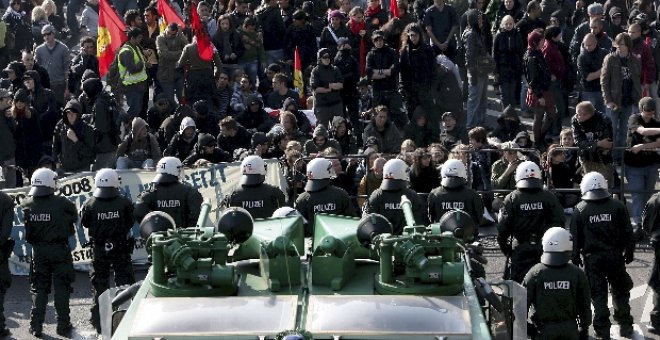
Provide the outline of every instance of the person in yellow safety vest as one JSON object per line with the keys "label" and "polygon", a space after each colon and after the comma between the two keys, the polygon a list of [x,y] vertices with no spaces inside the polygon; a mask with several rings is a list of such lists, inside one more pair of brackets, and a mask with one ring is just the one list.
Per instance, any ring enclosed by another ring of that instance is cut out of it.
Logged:
{"label": "person in yellow safety vest", "polygon": [[140,43],[143,37],[142,29],[133,27],[127,32],[128,40],[121,48],[118,55],[119,85],[119,91],[125,95],[128,108],[128,115],[132,118],[138,117],[144,104],[144,94],[148,89],[147,74],[145,58],[141,50]]}

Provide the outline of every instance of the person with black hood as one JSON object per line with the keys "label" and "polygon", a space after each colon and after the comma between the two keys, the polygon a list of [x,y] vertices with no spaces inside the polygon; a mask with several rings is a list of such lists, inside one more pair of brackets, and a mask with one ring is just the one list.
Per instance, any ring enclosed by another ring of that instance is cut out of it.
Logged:
{"label": "person with black hood", "polygon": [[310,156],[318,155],[320,153],[326,148],[331,147],[337,150],[342,150],[341,146],[338,141],[333,138],[330,138],[327,128],[322,123],[316,126],[313,134],[313,138],[307,141],[304,145],[304,154]]}
{"label": "person with black hood", "polygon": [[320,213],[333,214],[354,217],[356,214],[350,197],[346,191],[331,184],[332,178],[336,177],[332,163],[330,160],[323,158],[315,158],[307,164],[306,175],[307,173],[307,182],[305,185],[305,192],[300,194],[295,201],[295,208],[309,222],[306,227],[305,232],[305,237],[314,235],[314,226],[315,214]]}
{"label": "person with black hood", "polygon": [[117,102],[113,95],[104,89],[102,82],[99,78],[89,78],[82,83],[83,91],[88,101],[88,110],[87,114],[91,115],[91,124],[94,126],[96,150],[97,155],[94,163],[93,170],[97,170],[102,168],[113,167],[115,162],[117,147],[120,142],[120,115]]}
{"label": "person with black hood", "polygon": [[101,327],[98,297],[110,287],[110,271],[114,271],[114,278],[116,286],[131,284],[135,282],[135,278],[131,258],[135,243],[134,238],[129,236],[133,225],[133,216],[134,208],[130,199],[120,193],[121,179],[115,170],[104,168],[97,172],[94,179],[96,189],[80,209],[81,225],[87,229],[93,251],[92,266],[90,277],[94,293],[90,322],[100,335]]}
{"label": "person with black hood", "polygon": [[343,86],[340,92],[343,107],[355,136],[361,137],[363,126],[359,119],[358,100],[358,93],[356,87],[360,77],[359,63],[352,50],[350,38],[346,37],[337,38],[337,52],[334,58],[334,64],[339,70],[343,79]]}
{"label": "person with black hood", "polygon": [[256,132],[252,135],[251,142],[251,147],[247,155],[256,155],[262,157],[264,157],[268,151],[269,147],[270,141],[268,137],[265,133],[261,132]]}
{"label": "person with black hood", "polygon": [[145,121],[146,121],[149,127],[149,132],[156,134],[163,121],[172,114],[176,106],[170,99],[169,101],[167,94],[162,92],[155,96],[154,105],[147,110]]}
{"label": "person with black hood", "polygon": [[516,189],[505,197],[497,227],[498,231],[497,241],[503,254],[511,259],[506,264],[504,278],[521,283],[529,269],[539,262],[542,253],[541,238],[548,229],[555,226],[565,226],[565,217],[562,206],[555,195],[548,190],[543,188],[542,175],[540,168],[535,162],[525,161],[518,165],[515,172]]}
{"label": "person with black hood", "polygon": [[334,116],[344,116],[341,92],[344,86],[343,82],[344,80],[339,68],[331,64],[333,58],[329,49],[323,48],[318,51],[318,62],[311,72],[310,85],[314,93],[314,112],[317,118],[317,124],[323,124],[328,126]]}
{"label": "person with black hood", "polygon": [[236,116],[236,120],[251,133],[260,132],[267,133],[274,124],[274,123],[267,112],[263,109],[263,102],[260,96],[254,95],[248,99],[246,109],[240,114]]}
{"label": "person with black hood", "polygon": [[363,209],[363,216],[373,213],[381,214],[389,220],[392,224],[394,229],[392,234],[401,235],[406,224],[403,211],[401,207],[402,195],[405,195],[412,203],[412,211],[416,223],[423,224],[426,222],[424,214],[424,210],[425,204],[416,192],[408,187],[410,178],[408,165],[402,159],[390,159],[383,167],[383,179],[379,188],[371,194]]}
{"label": "person with black hood", "polygon": [[408,117],[401,111],[402,107],[402,99],[398,92],[399,58],[396,51],[385,44],[384,35],[383,31],[377,30],[372,33],[372,39],[375,46],[367,53],[366,60],[366,74],[372,85],[373,93],[373,98],[372,103],[374,106],[381,105],[388,106],[392,120],[399,128],[403,128],[408,121]]}
{"label": "person with black hood", "polygon": [[[37,164],[43,152],[43,145],[41,128],[40,128],[37,114],[34,109],[29,105],[29,96],[26,90],[20,89],[15,96],[13,104],[9,112],[14,119],[16,124],[15,130],[13,135],[15,146],[15,164],[25,170],[28,177],[38,167]],[[17,188],[28,184],[23,182],[23,176],[17,176],[16,181]]]}
{"label": "person with black hood", "polygon": [[58,171],[69,173],[85,171],[89,171],[95,157],[94,148],[95,142],[94,131],[93,127],[89,125],[82,120],[82,106],[78,100],[72,98],[65,107],[64,113],[62,118],[55,127],[53,138],[53,154],[58,164]]}
{"label": "person with black hood", "polygon": [[225,162],[231,162],[232,158],[230,154],[220,148],[216,147],[216,141],[213,135],[206,133],[199,133],[193,152],[183,161],[183,165],[187,167],[193,167],[204,166],[210,164],[215,164]]}
{"label": "person with black hood", "polygon": [[147,122],[139,117],[135,117],[132,122],[131,131],[118,146],[116,154],[117,159],[116,164],[116,169],[130,169],[134,168],[153,169],[156,163],[160,160],[162,153],[156,138],[153,134],[149,132],[149,126]]}
{"label": "person with black hood", "polygon": [[29,97],[29,103],[33,108],[39,122],[41,135],[41,140],[43,141],[44,152],[50,153],[52,148],[52,134],[57,123],[61,117],[60,112],[60,106],[51,90],[41,86],[40,77],[37,71],[32,70],[26,72],[23,78],[24,87],[27,89]]}
{"label": "person with black hood", "polygon": [[171,156],[176,157],[180,160],[184,160],[192,153],[197,140],[197,132],[196,123],[194,119],[190,117],[185,117],[181,122],[179,131],[174,135],[168,145],[163,152],[163,156]]}
{"label": "person with black hood", "polygon": [[250,148],[251,142],[251,134],[231,116],[228,116],[220,121],[220,132],[217,137],[217,143],[219,147],[233,155],[233,154],[236,149],[243,148],[247,149]]}
{"label": "person with black hood", "polygon": [[14,138],[14,134],[16,129],[16,121],[11,111],[10,111],[12,100],[12,93],[5,89],[0,89],[0,113],[2,113],[0,120],[0,142],[3,147],[0,150],[0,166],[2,170],[1,174],[4,179],[4,186],[0,185],[0,187],[7,188],[14,188],[16,185],[16,170],[7,166],[15,164],[15,153],[16,147]]}
{"label": "person with black hood", "polygon": [[330,133],[330,137],[338,142],[340,146],[340,151],[342,155],[350,155],[358,153],[358,145],[357,140],[355,134],[348,129],[348,125],[345,118],[340,116],[335,116],[332,121],[331,126]]}
{"label": "person with black hood", "polygon": [[516,136],[519,132],[524,131],[524,126],[522,125],[514,106],[509,104],[504,110],[497,118],[497,125],[493,131],[488,134],[489,137],[493,137],[497,138],[501,142],[510,141],[514,140]]}
{"label": "person with black hood", "polygon": [[24,88],[23,79],[24,74],[26,70],[25,66],[21,62],[17,61],[11,61],[2,71],[2,79],[0,82],[2,86],[1,87],[9,90],[10,92],[15,93],[21,88]]}
{"label": "person with black hood", "polygon": [[287,27],[284,37],[284,59],[289,65],[293,65],[294,59],[294,53],[297,46],[298,48],[301,61],[302,70],[306,70],[310,67],[314,65],[315,52],[317,47],[316,36],[313,27],[309,24],[307,14],[302,10],[296,10],[293,14],[293,23]]}
{"label": "person with black hood", "polygon": [[210,102],[207,100],[199,100],[193,104],[193,109],[196,115],[195,120],[197,124],[199,134],[200,133],[207,133],[216,136],[220,132],[217,117],[210,110]]}
{"label": "person with black hood", "polygon": [[452,210],[460,210],[466,212],[478,226],[483,218],[484,206],[480,195],[474,190],[467,185],[467,172],[465,166],[462,161],[455,159],[444,162],[441,169],[441,185],[431,191],[428,197],[428,218],[431,223],[437,223],[442,217],[446,213]]}
{"label": "person with black hood", "polygon": [[[405,140],[409,139],[413,141],[416,146],[423,147],[427,146],[438,136],[439,132],[433,132],[431,126],[428,121],[428,116],[423,106],[419,105],[415,109],[408,124],[403,128],[403,139]],[[436,127],[439,131],[439,122]]]}
{"label": "person with black hood", "polygon": [[423,31],[422,27],[417,23],[411,23],[405,28],[401,37],[402,45],[400,52],[400,65],[399,92],[406,99],[407,109],[407,113],[413,113],[419,105],[422,107],[425,113],[427,125],[435,134],[439,134],[441,113],[435,104],[434,99],[434,90],[437,85],[437,74],[435,70],[437,66],[433,49],[424,42]]}
{"label": "person with black hood", "polygon": [[[308,117],[303,111],[299,110],[299,102],[297,98],[288,98],[284,100],[283,105],[281,111],[287,111],[293,114],[295,118],[296,122],[296,126],[299,131],[304,134],[308,136],[313,132],[311,124]],[[285,127],[285,132],[289,132]]]}
{"label": "person with black hood", "polygon": [[[157,135],[161,149],[164,150],[167,146],[167,145],[178,131],[182,120],[186,117],[193,117],[194,113],[192,109],[189,105],[181,105],[173,109],[172,114],[165,118],[162,122],[158,129],[158,133]],[[170,105],[174,106],[174,104],[170,101]]]}
{"label": "person with black hood", "polygon": [[267,173],[266,164],[261,157],[255,155],[246,157],[241,163],[242,175],[239,185],[235,187],[233,191],[225,196],[223,203],[223,208],[236,207],[240,207],[249,210],[253,218],[266,218],[271,217],[274,211],[279,208],[285,206],[285,194],[278,188],[265,182],[265,177]]}

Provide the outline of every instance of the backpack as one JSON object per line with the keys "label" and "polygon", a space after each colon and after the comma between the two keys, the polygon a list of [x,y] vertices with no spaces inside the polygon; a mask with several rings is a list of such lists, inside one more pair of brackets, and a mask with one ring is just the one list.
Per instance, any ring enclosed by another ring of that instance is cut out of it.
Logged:
{"label": "backpack", "polygon": [[120,82],[120,79],[118,63],[118,57],[116,53],[115,57],[109,67],[106,77],[106,81],[107,85],[111,87],[114,91],[117,89]]}

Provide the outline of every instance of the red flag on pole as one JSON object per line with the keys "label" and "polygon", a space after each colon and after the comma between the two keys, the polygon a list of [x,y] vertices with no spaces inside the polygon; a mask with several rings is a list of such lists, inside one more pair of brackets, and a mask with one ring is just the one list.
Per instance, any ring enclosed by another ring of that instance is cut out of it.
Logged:
{"label": "red flag on pole", "polygon": [[390,0],[390,8],[391,16],[394,18],[398,18],[400,17],[398,5],[397,0]]}
{"label": "red flag on pole", "polygon": [[109,4],[107,0],[101,0],[99,4],[98,36],[97,41],[97,55],[99,62],[99,68],[100,76],[103,77],[107,72],[116,54],[127,39],[125,31],[126,27],[123,21]]}
{"label": "red flag on pole", "polygon": [[298,47],[296,45],[294,55],[294,86],[298,93],[300,102],[300,107],[305,109],[306,105],[306,101],[302,71],[302,65]]}
{"label": "red flag on pole", "polygon": [[213,47],[212,47],[209,35],[206,29],[200,19],[196,9],[197,8],[196,3],[192,3],[190,7],[191,7],[191,26],[194,32],[196,38],[198,49],[198,54],[201,59],[205,61],[211,61],[213,58]]}
{"label": "red flag on pole", "polygon": [[179,16],[176,11],[172,8],[170,3],[166,0],[157,0],[158,11],[161,16],[160,31],[164,31],[169,24],[174,23],[178,24],[180,28],[185,28],[185,23]]}

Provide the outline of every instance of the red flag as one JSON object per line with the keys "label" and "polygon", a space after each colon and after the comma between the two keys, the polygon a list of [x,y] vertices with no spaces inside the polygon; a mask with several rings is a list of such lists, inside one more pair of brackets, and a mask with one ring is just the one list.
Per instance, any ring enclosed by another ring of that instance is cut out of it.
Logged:
{"label": "red flag", "polygon": [[391,16],[394,18],[398,18],[400,17],[398,5],[397,0],[390,0],[390,8]]}
{"label": "red flag", "polygon": [[191,26],[194,32],[196,39],[198,47],[198,54],[201,59],[205,61],[211,61],[213,58],[213,47],[212,47],[209,35],[206,29],[200,19],[196,9],[197,7],[196,3],[192,3],[190,7],[191,7]]}
{"label": "red flag", "polygon": [[99,68],[100,76],[103,77],[107,72],[116,54],[127,39],[125,31],[126,27],[123,21],[108,3],[108,0],[100,0],[99,7],[98,32],[97,45],[97,55],[99,62]]}
{"label": "red flag", "polygon": [[169,24],[174,23],[178,24],[180,28],[184,28],[185,24],[174,9],[171,7],[170,3],[166,0],[157,0],[158,11],[161,16],[160,32],[164,31]]}
{"label": "red flag", "polygon": [[296,46],[294,54],[294,87],[297,91],[299,96],[300,104],[300,108],[306,108],[306,102],[302,72],[301,60],[298,47]]}

